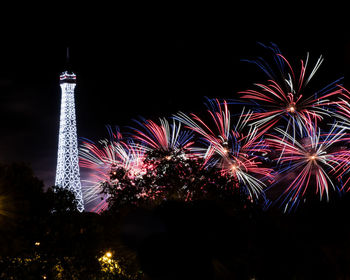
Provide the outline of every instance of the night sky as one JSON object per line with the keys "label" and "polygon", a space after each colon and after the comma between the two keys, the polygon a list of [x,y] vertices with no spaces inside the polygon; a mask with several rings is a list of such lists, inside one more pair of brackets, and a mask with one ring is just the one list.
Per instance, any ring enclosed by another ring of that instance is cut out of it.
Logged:
{"label": "night sky", "polygon": [[[234,98],[237,91],[252,88],[252,83],[264,79],[256,67],[240,60],[247,58],[254,58],[264,53],[256,42],[275,42],[286,56],[297,68],[308,50],[314,60],[321,54],[326,58],[315,78],[320,82],[320,86],[324,86],[340,77],[345,75],[345,85],[350,84],[350,30],[339,21],[327,18],[298,22],[284,19],[283,14],[276,18],[263,14],[259,16],[247,14],[245,10],[234,10],[226,15],[196,12],[188,13],[159,13],[150,8],[146,11],[142,8],[125,11],[119,10],[105,14],[91,8],[88,14],[81,10],[71,14],[63,13],[50,19],[52,10],[43,18],[32,15],[4,21],[0,47],[0,111],[1,117],[0,162],[21,161],[31,165],[36,175],[45,182],[46,188],[54,184],[58,137],[60,98],[59,73],[64,70],[66,47],[70,47],[71,63],[77,76],[76,105],[78,136],[96,140],[107,137],[105,125],[120,125],[122,132],[124,126],[133,124],[132,119],[141,116],[154,119],[172,114],[180,110],[186,112],[198,112],[204,109],[204,97]],[[13,22],[21,24],[14,27]]]}

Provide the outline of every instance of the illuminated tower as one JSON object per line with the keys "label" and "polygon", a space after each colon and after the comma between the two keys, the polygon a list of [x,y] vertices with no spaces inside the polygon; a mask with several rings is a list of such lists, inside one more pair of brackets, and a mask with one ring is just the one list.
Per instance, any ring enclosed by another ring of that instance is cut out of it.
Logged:
{"label": "illuminated tower", "polygon": [[[82,195],[80,176],[78,153],[77,131],[76,124],[75,104],[74,91],[76,84],[76,75],[70,71],[65,71],[60,75],[61,99],[60,124],[59,129],[58,154],[55,185],[67,189],[68,189],[74,193],[78,203],[77,209],[81,212],[84,210],[84,205]],[[68,50],[67,48],[67,62],[69,57]]]}

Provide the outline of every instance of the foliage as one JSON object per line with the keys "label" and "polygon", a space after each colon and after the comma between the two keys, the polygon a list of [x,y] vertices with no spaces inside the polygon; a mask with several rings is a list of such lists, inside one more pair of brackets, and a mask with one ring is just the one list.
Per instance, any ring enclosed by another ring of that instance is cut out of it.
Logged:
{"label": "foliage", "polygon": [[34,236],[38,234],[40,230],[39,224],[40,224],[42,215],[45,213],[44,198],[43,184],[39,179],[35,177],[30,167],[23,163],[13,163],[11,164],[0,164],[0,222],[1,225],[0,230],[0,254],[9,255],[15,255],[24,251],[34,242]]}
{"label": "foliage", "polygon": [[203,168],[203,159],[197,158],[188,158],[183,151],[169,151],[155,150],[147,153],[143,166],[146,166],[146,171],[138,176],[128,176],[128,172],[125,168],[119,167],[111,170],[110,180],[103,183],[103,193],[108,194],[109,211],[117,211],[124,207],[154,206],[159,205],[164,201],[171,200],[178,201],[215,200],[230,200],[237,196],[240,196],[242,204],[250,203],[249,199],[238,190],[232,177],[213,168]]}
{"label": "foliage", "polygon": [[82,279],[97,280],[110,280],[114,279],[123,280],[139,280],[142,274],[139,273],[135,275],[129,274],[123,269],[120,266],[118,260],[114,255],[113,258],[100,257],[99,259],[95,258],[94,262],[90,263],[90,267],[73,256],[67,257],[53,257],[43,254],[36,253],[23,257],[10,257],[0,258],[0,279],[11,279],[16,280],[29,279],[44,279],[67,280],[78,280]]}
{"label": "foliage", "polygon": [[68,212],[72,213],[77,212],[77,201],[75,197],[74,193],[67,189],[65,189],[55,186],[53,186],[47,190],[45,195],[46,197],[46,202],[48,203],[49,211],[52,213],[56,214],[60,214]]}

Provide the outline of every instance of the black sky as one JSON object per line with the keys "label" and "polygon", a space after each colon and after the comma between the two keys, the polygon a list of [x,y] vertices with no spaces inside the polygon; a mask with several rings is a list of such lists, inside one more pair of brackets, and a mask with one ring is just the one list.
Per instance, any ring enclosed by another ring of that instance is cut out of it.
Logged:
{"label": "black sky", "polygon": [[44,181],[47,187],[53,184],[56,164],[58,126],[60,101],[59,74],[64,70],[66,47],[71,48],[71,62],[77,75],[76,101],[78,136],[95,140],[106,137],[105,124],[124,126],[132,124],[131,119],[140,116],[154,119],[172,114],[180,110],[197,112],[204,109],[204,97],[232,98],[237,91],[251,88],[253,83],[262,78],[255,66],[240,61],[245,58],[253,58],[264,54],[256,42],[275,42],[290,61],[298,66],[299,60],[309,51],[315,60],[321,53],[326,58],[319,74],[321,85],[325,85],[344,75],[346,84],[350,79],[350,32],[347,24],[328,18],[318,17],[307,20],[304,14],[294,14],[293,19],[288,15],[280,14],[278,18],[264,13],[251,14],[248,7],[242,10],[236,8],[224,13],[208,11],[204,13],[195,9],[187,13],[182,9],[167,8],[162,13],[150,7],[111,10],[107,7],[95,10],[92,6],[87,13],[81,6],[69,13],[67,7],[57,14],[54,7],[47,10],[44,17],[33,14],[23,16],[17,14],[4,21],[0,49],[0,162],[24,161],[32,166],[36,175]]}

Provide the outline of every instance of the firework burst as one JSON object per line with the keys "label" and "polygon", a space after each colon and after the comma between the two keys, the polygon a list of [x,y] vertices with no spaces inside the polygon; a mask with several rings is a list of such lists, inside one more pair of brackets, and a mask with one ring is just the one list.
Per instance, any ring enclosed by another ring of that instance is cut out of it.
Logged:
{"label": "firework burst", "polygon": [[339,128],[336,123],[327,134],[321,134],[320,129],[314,128],[307,136],[303,137],[298,141],[291,135],[280,128],[275,128],[275,130],[280,136],[272,135],[266,140],[271,148],[278,154],[278,162],[281,168],[279,173],[287,176],[282,176],[276,185],[285,185],[285,180],[289,181],[281,196],[276,201],[282,200],[286,210],[291,209],[298,204],[301,198],[305,197],[306,193],[314,188],[315,194],[318,195],[320,200],[324,198],[329,199],[330,190],[339,190],[339,178],[341,170],[349,163],[350,155],[349,150],[343,150],[339,144],[343,142],[347,142],[349,139],[343,128]]}
{"label": "firework burst", "polygon": [[349,104],[350,96],[350,92],[346,89],[344,87],[340,86],[343,91],[343,95],[344,97],[339,99],[339,101],[337,104],[336,110],[333,115],[338,119],[339,125],[340,125],[347,130],[350,130],[350,102]]}
{"label": "firework burst", "polygon": [[108,206],[106,201],[107,197],[101,193],[102,191],[102,184],[107,182],[111,183],[111,173],[120,168],[126,171],[126,176],[133,178],[137,177],[144,172],[143,162],[145,157],[145,151],[137,145],[130,141],[124,142],[121,135],[118,130],[114,134],[109,127],[110,139],[100,140],[97,144],[89,140],[83,141],[80,151],[80,166],[88,170],[89,172],[89,179],[83,181],[83,192],[85,203],[93,207],[92,211],[97,212],[101,212]]}
{"label": "firework burst", "polygon": [[271,178],[272,170],[268,168],[262,167],[262,163],[259,159],[259,155],[267,152],[267,148],[261,140],[257,138],[257,130],[253,127],[249,128],[246,135],[243,131],[250,116],[249,111],[246,115],[242,112],[235,127],[231,125],[231,116],[226,101],[221,104],[217,99],[209,103],[209,108],[208,112],[214,126],[214,130],[195,114],[188,116],[181,112],[174,116],[189,128],[201,136],[202,141],[206,144],[206,147],[193,149],[198,156],[205,159],[204,164],[205,167],[217,167],[223,175],[229,175],[235,183],[235,187],[243,187],[251,198],[257,198],[262,192],[265,185],[262,179]]}
{"label": "firework burst", "polygon": [[278,68],[278,72],[283,76],[280,78],[273,72],[271,67],[262,59],[255,61],[248,61],[256,64],[266,73],[269,78],[268,82],[264,84],[260,83],[256,83],[257,90],[248,90],[239,92],[242,99],[250,100],[255,106],[255,110],[250,119],[251,125],[259,127],[259,134],[261,135],[277,125],[283,120],[286,133],[291,129],[293,134],[297,132],[302,135],[305,134],[310,134],[314,123],[316,123],[327,117],[333,116],[333,110],[336,105],[343,102],[338,98],[347,97],[342,87],[337,84],[340,79],[330,84],[324,88],[312,94],[308,94],[307,86],[321,65],[324,59],[320,56],[313,67],[309,68],[309,53],[307,53],[306,59],[300,61],[300,70],[298,74],[294,71],[289,62],[281,53],[277,46],[270,47],[274,52],[274,58]]}
{"label": "firework burst", "polygon": [[163,151],[171,151],[188,150],[193,144],[192,140],[193,136],[191,132],[183,130],[181,126],[181,123],[174,120],[171,125],[166,118],[160,118],[160,125],[151,120],[144,120],[143,122],[137,121],[141,128],[139,129],[134,128],[134,134],[131,136],[135,139],[141,142],[143,148],[147,151],[152,151],[156,150]]}
{"label": "firework burst", "polygon": [[[152,199],[159,197],[164,200],[169,193],[188,200],[205,190],[205,176],[193,174],[193,169],[198,174],[204,171],[225,182],[230,187],[225,187],[229,192],[233,189],[243,190],[252,201],[266,195],[264,191],[277,190],[278,195],[270,200],[284,206],[286,211],[293,209],[304,199],[311,197],[328,200],[332,191],[350,190],[350,157],[348,133],[350,129],[350,92],[338,84],[341,79],[335,81],[320,90],[314,90],[309,86],[311,81],[324,61],[321,55],[312,66],[308,52],[305,59],[300,61],[300,67],[297,72],[274,44],[265,47],[274,52],[274,68],[263,59],[248,62],[256,64],[268,77],[267,81],[254,84],[257,88],[239,92],[240,98],[239,103],[249,105],[250,110],[243,109],[240,114],[231,115],[227,102],[215,99],[207,101],[208,113],[203,119],[195,114],[187,114],[180,112],[173,116],[172,122],[165,118],[159,118],[159,121],[145,120],[136,121],[138,128],[132,128],[129,139],[123,139],[119,131],[113,132],[109,130],[111,136],[109,140],[103,140],[95,143],[86,139],[80,149],[81,167],[88,169],[91,175],[83,192],[87,203],[95,203],[94,211],[101,211],[107,207],[106,194],[100,202],[103,182],[109,184],[111,191],[118,196],[126,201],[131,195],[136,203],[139,198]],[[329,118],[335,122],[328,133],[323,133],[320,128],[328,125]],[[270,166],[270,158],[276,166],[275,172]],[[237,121],[233,125],[230,119],[234,116]]]}

